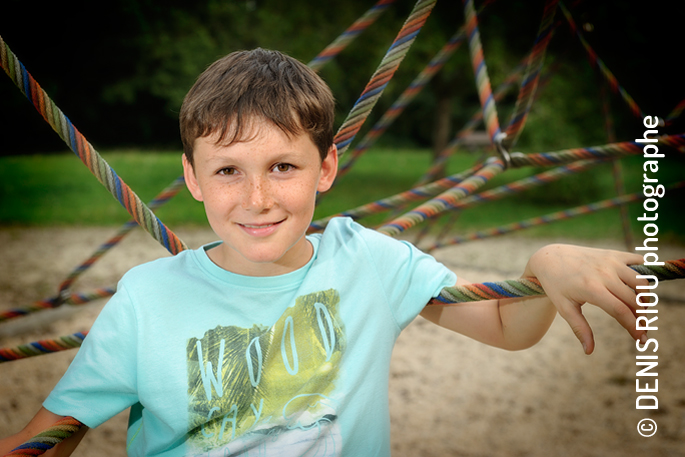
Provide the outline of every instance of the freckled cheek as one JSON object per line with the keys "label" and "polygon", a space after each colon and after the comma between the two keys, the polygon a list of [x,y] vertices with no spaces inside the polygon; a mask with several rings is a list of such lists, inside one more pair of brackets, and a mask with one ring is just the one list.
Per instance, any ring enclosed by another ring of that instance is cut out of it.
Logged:
{"label": "freckled cheek", "polygon": [[311,206],[312,208],[315,204],[316,192],[316,187],[311,185],[310,183],[298,183],[298,184],[291,186],[279,193],[279,199],[283,204],[294,208],[296,207],[302,210],[306,210]]}
{"label": "freckled cheek", "polygon": [[230,212],[235,207],[240,205],[239,195],[235,192],[227,192],[221,189],[211,189],[204,201],[206,209],[216,214],[224,214]]}

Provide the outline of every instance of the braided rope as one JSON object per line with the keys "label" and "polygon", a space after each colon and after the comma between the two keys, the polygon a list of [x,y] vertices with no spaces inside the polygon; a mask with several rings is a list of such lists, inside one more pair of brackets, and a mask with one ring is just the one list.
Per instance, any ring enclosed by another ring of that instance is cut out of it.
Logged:
{"label": "braided rope", "polygon": [[379,0],[376,4],[357,20],[346,30],[322,51],[313,59],[307,65],[314,70],[318,70],[336,56],[377,19],[395,0]]}
{"label": "braided rope", "polygon": [[11,451],[7,456],[23,456],[27,457],[32,456],[41,455],[66,439],[72,436],[85,425],[72,417],[64,417],[47,429]]}
{"label": "braided rope", "polygon": [[[435,243],[424,249],[429,252],[445,246],[461,244],[467,242],[505,235],[513,232],[572,218],[606,209],[617,207],[633,202],[641,200],[645,198],[642,192],[637,192],[578,206],[568,209],[559,211],[488,229],[477,231],[470,234],[453,237],[446,241]],[[671,190],[680,189],[685,187],[685,182],[680,182],[665,187]]]}
{"label": "braided rope", "polygon": [[[399,208],[411,202],[429,198],[436,195],[441,191],[453,187],[478,170],[481,167],[474,167],[459,173],[442,179],[426,185],[419,186],[392,196],[388,197],[339,213],[313,221],[310,226],[310,231],[316,231],[323,230],[330,220],[336,217],[351,217],[355,221],[371,215],[390,210]],[[559,179],[564,176],[583,171],[592,166],[604,162],[588,160],[576,162],[515,181],[465,198],[454,204],[454,209],[462,209],[473,205],[491,201]]]}
{"label": "braided rope", "polygon": [[[454,207],[451,211],[452,215],[449,219],[442,227],[436,238],[435,244],[440,242],[450,231],[457,221],[461,210],[465,208],[477,205],[488,201],[492,201],[547,183],[557,180],[564,176],[582,171],[591,166],[603,162],[601,161],[580,161],[568,165],[550,170],[525,178],[473,195],[471,195],[456,203]],[[413,242],[417,245],[430,231],[430,226],[425,226]],[[432,224],[433,226],[437,223],[438,219],[433,219]]]}
{"label": "braided rope", "polygon": [[[512,154],[511,158],[513,167],[534,166],[547,166],[568,164],[568,171],[579,171],[585,168],[585,163],[571,164],[575,161],[590,160],[594,161],[614,158],[641,153],[643,146],[635,142],[622,142],[586,148],[576,148],[563,150],[555,152],[531,154]],[[403,204],[425,198],[434,190],[443,189],[455,182],[462,182],[465,173],[460,173],[424,186],[420,186],[396,195],[318,220],[312,222],[310,230],[322,230],[333,217],[345,216],[357,219],[373,214],[402,206]],[[518,187],[527,188],[537,179],[549,179],[557,173],[566,174],[562,169],[535,177],[531,177],[488,191],[482,195],[469,197],[468,204],[479,199],[494,199],[493,194],[510,193]],[[682,153],[685,153],[685,133],[675,135],[666,135],[659,137],[659,145],[671,147]],[[453,201],[453,207],[458,208],[464,207],[467,203]],[[469,169],[468,175],[476,169]]]}
{"label": "braided rope", "polygon": [[64,336],[54,339],[45,339],[11,348],[0,348],[0,363],[15,360],[51,353],[57,352],[80,347],[88,332],[84,331]]}
{"label": "braided rope", "polygon": [[[544,295],[545,293],[537,278],[528,277],[518,279],[450,287],[443,288],[438,296],[429,301],[428,305],[440,305],[496,299],[515,298],[519,297]],[[632,269],[641,274],[654,275],[660,280],[676,279],[685,277],[685,258],[665,262],[664,267],[657,267],[641,265],[629,265]]]}
{"label": "braided rope", "polygon": [[642,275],[655,275],[660,280],[670,280],[685,277],[685,258],[674,261],[665,261],[663,266],[656,266],[634,265],[630,267]]}
{"label": "braided rope", "polygon": [[372,77],[335,136],[334,141],[338,149],[338,154],[342,156],[358,132],[385,88],[399,66],[434,7],[436,0],[419,0],[412,11]]}
{"label": "braided rope", "polygon": [[479,165],[469,169],[426,185],[419,186],[392,196],[388,197],[339,213],[314,221],[310,225],[310,230],[314,231],[323,230],[330,220],[336,217],[350,217],[357,220],[367,216],[403,206],[410,202],[424,199],[432,197],[447,189],[451,188],[458,184],[481,168]]}
{"label": "braided rope", "polygon": [[61,138],[89,169],[98,180],[110,192],[138,223],[170,252],[175,254],[186,248],[185,244],[168,228],[163,224],[106,162],[56,105],[20,62],[0,36],[0,64],[10,78]]}
{"label": "braided rope", "polygon": [[549,170],[506,184],[497,187],[468,197],[460,201],[455,205],[455,209],[462,209],[490,201],[497,200],[509,195],[520,192],[548,183],[555,181],[565,176],[584,171],[589,168],[604,162],[603,160],[583,160]]}
{"label": "braided rope", "polygon": [[490,180],[494,176],[500,173],[505,169],[502,161],[492,157],[483,168],[453,188],[443,193],[394,220],[387,223],[377,229],[381,233],[391,236],[395,236],[403,231],[420,223],[429,218],[433,217],[454,206],[458,200],[470,194]]}
{"label": "braided rope", "polygon": [[[474,113],[469,121],[464,125],[460,131],[456,133],[453,140],[438,154],[433,163],[423,176],[419,179],[418,183],[421,184],[431,181],[442,172],[444,165],[451,155],[455,153],[459,147],[471,133],[473,133],[483,118],[483,111],[480,109]],[[500,101],[513,86],[519,77],[524,68],[524,64],[519,64],[498,87],[493,96],[495,102]]]}
{"label": "braided rope", "polygon": [[[60,296],[63,296],[70,287],[75,281],[81,275],[105,254],[119,243],[129,233],[138,226],[136,220],[130,220],[123,225],[116,234],[104,243],[87,259],[74,269],[59,286]],[[185,181],[183,176],[180,176],[158,194],[153,200],[148,203],[149,210],[155,210],[166,203],[183,189]]]}
{"label": "braided rope", "polygon": [[[69,293],[68,289],[76,280],[82,274],[107,252],[116,245],[131,231],[139,225],[132,220],[125,223],[115,235],[104,243],[86,260],[74,269],[60,285],[58,296],[38,301],[31,306],[20,308],[11,309],[0,313],[0,322],[46,309],[52,309],[64,304],[80,305],[94,300],[111,296],[114,292],[114,287],[96,289],[92,291],[83,293]],[[184,180],[181,175],[156,196],[147,206],[153,211],[167,202],[183,188]]]}
{"label": "braided rope", "polygon": [[[511,154],[511,166],[518,167],[531,165],[538,166],[559,165],[579,160],[595,159],[606,159],[642,153],[642,146],[635,142],[620,142],[596,147],[568,149],[556,152],[532,154]],[[438,212],[458,206],[457,200],[466,195],[452,195],[452,191],[456,194],[460,194],[464,191],[455,189],[444,194],[403,216],[382,226],[378,230],[389,235],[394,236],[403,231],[430,217],[434,217]],[[343,215],[358,218],[376,212],[392,208],[387,200],[382,200],[336,215]],[[672,147],[681,152],[685,152],[685,134],[659,136],[659,145]],[[320,229],[334,216],[313,222],[313,228]],[[481,179],[474,177],[475,181],[464,182],[460,185],[470,186]],[[394,199],[401,195],[400,200],[408,196],[399,194]],[[480,182],[475,188],[480,187],[484,182]]]}
{"label": "braided rope", "polygon": [[477,88],[484,115],[486,126],[491,142],[495,143],[495,138],[500,132],[500,128],[490,82],[484,58],[478,27],[478,21],[473,2],[473,0],[463,0],[464,6],[464,12],[466,20],[465,27],[469,41],[469,45]]}
{"label": "braided rope", "polygon": [[618,82],[616,78],[596,53],[586,40],[580,31],[567,8],[560,1],[559,6],[567,21],[572,31],[577,37],[586,51],[591,64],[598,67],[600,72],[609,84],[611,89],[614,93],[618,93],[627,104],[630,110],[633,114],[641,119],[645,118],[645,113],[642,111],[634,100]]}
{"label": "braided rope", "polygon": [[[643,149],[643,145],[632,141],[627,141],[599,146],[583,148],[575,148],[549,153],[528,154],[524,155],[515,153],[511,155],[511,166],[515,167],[528,166],[542,166],[557,165],[571,162],[577,160],[590,159],[613,158],[642,153]],[[685,152],[685,134],[676,134],[674,135],[664,135],[658,138],[659,146],[665,146],[673,148],[682,153]]]}
{"label": "braided rope", "polygon": [[527,69],[522,81],[521,88],[509,123],[506,130],[507,135],[503,141],[503,144],[506,149],[510,149],[516,142],[522,130],[533,102],[538,83],[543,62],[547,47],[551,39],[554,26],[554,18],[558,0],[547,0],[544,7],[543,16],[535,43],[529,57]]}
{"label": "braided rope", "polygon": [[444,65],[452,54],[456,51],[464,40],[465,36],[461,27],[440,50],[428,64],[410,84],[374,126],[369,131],[350,154],[348,160],[340,166],[338,173],[339,178],[343,176],[348,172],[359,157],[370,148],[404,110],[413,99],[423,90],[426,85],[433,77]]}
{"label": "braided rope", "polygon": [[55,308],[62,304],[77,305],[88,303],[94,300],[108,297],[114,294],[115,290],[112,286],[107,288],[98,288],[90,291],[70,294],[37,301],[29,306],[7,310],[0,313],[0,322],[27,315],[34,312]]}

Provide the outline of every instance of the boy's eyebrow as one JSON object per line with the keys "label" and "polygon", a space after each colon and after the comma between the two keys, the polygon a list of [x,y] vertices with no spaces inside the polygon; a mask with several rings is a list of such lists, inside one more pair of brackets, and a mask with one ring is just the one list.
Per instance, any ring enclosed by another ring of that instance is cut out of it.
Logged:
{"label": "boy's eyebrow", "polygon": [[[300,158],[306,156],[300,149],[294,148],[280,151],[274,152],[274,154],[269,156],[270,162],[286,161]],[[221,148],[212,153],[207,159],[207,163],[212,164],[214,163],[237,162],[238,160],[233,154],[225,152],[221,152]],[[251,154],[246,157],[247,162],[254,156]],[[255,153],[255,155],[263,155],[260,153]]]}

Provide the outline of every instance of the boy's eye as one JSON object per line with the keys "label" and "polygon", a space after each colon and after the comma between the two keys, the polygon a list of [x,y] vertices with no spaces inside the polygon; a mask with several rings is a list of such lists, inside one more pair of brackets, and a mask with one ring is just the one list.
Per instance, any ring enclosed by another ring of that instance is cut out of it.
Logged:
{"label": "boy's eye", "polygon": [[285,172],[289,171],[294,168],[292,165],[285,163],[281,163],[274,166],[273,170],[279,172]]}
{"label": "boy's eye", "polygon": [[235,168],[228,167],[226,168],[220,169],[218,172],[218,174],[223,175],[232,175],[236,173],[236,172]]}

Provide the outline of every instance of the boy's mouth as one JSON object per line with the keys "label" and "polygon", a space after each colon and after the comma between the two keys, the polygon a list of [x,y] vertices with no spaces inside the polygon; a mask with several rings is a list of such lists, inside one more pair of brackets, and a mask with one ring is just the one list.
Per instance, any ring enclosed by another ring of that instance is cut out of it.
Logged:
{"label": "boy's mouth", "polygon": [[267,224],[258,225],[244,224],[239,224],[247,228],[254,229],[258,229],[270,227],[276,224],[277,223],[271,223]]}
{"label": "boy's mouth", "polygon": [[276,229],[285,219],[280,221],[268,223],[261,224],[257,224],[237,223],[243,230],[252,235],[261,236],[265,236],[273,233]]}

